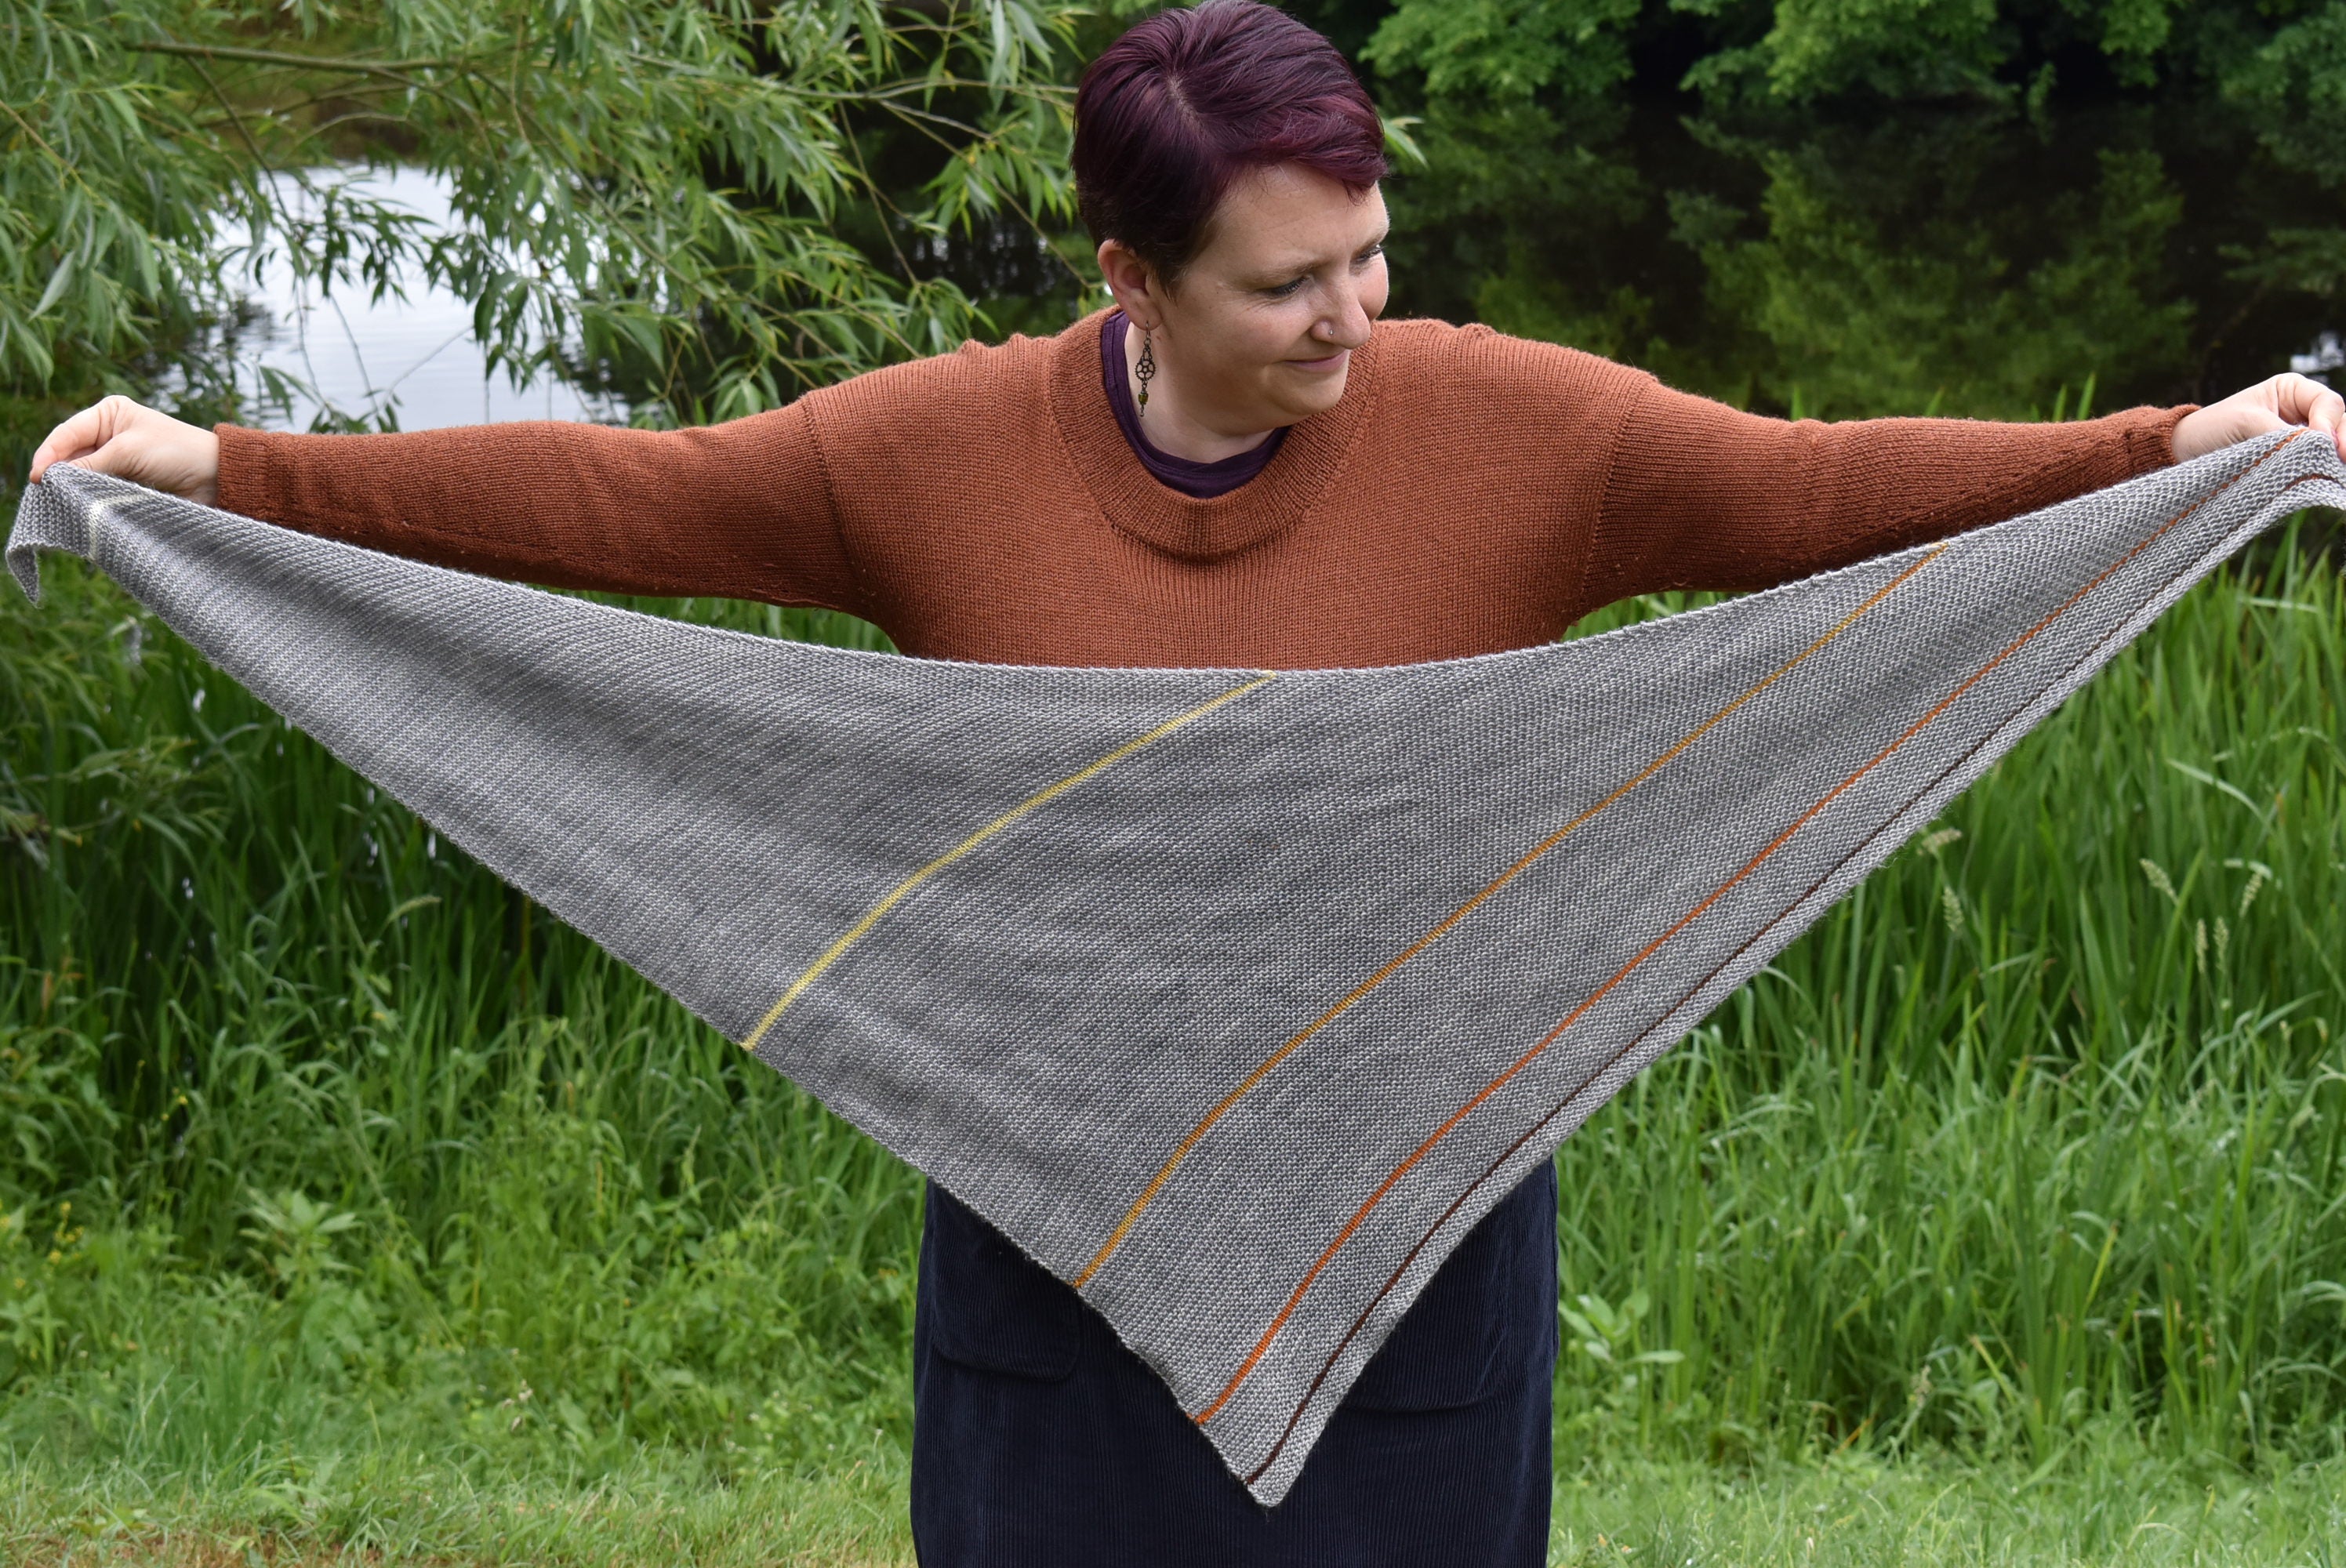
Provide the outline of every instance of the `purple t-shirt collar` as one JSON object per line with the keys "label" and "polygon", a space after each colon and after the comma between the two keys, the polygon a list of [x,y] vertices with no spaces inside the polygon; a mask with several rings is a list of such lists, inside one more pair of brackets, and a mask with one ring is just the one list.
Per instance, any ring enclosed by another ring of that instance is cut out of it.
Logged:
{"label": "purple t-shirt collar", "polygon": [[1125,354],[1127,317],[1118,309],[1106,316],[1101,329],[1102,380],[1113,412],[1132,452],[1157,481],[1194,498],[1210,499],[1234,490],[1259,475],[1277,453],[1288,433],[1286,426],[1276,429],[1255,448],[1229,458],[1209,463],[1185,459],[1161,452],[1146,439],[1129,388]]}

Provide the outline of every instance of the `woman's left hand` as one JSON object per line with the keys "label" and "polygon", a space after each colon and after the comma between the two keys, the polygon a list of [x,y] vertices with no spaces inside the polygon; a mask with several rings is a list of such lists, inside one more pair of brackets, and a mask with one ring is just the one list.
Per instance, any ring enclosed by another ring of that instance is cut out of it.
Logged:
{"label": "woman's left hand", "polygon": [[2346,457],[2346,397],[2303,374],[2287,373],[2275,376],[2185,417],[2174,429],[2171,443],[2175,461],[2184,462],[2270,432],[2299,425],[2324,433],[2337,443],[2341,457]]}

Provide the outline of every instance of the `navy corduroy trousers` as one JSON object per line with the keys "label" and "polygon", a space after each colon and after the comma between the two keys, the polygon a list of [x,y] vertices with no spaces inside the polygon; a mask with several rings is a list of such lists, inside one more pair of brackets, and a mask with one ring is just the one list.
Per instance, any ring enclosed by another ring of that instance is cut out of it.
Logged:
{"label": "navy corduroy trousers", "polygon": [[1556,1351],[1556,1171],[1545,1165],[1494,1209],[1447,1260],[1348,1395],[1281,1505],[1266,1511],[1232,1478],[1163,1384],[1077,1296],[937,1186],[929,1186],[916,1303],[912,1522],[923,1568],[1066,1568],[1069,1565],[1362,1568],[1442,1563],[1532,1568],[1545,1562],[1551,1492],[1552,1382]]}

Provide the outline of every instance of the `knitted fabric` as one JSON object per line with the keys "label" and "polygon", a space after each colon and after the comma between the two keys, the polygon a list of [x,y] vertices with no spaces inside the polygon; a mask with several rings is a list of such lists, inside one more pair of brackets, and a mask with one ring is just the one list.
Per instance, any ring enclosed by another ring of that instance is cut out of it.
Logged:
{"label": "knitted fabric", "polygon": [[291,527],[485,575],[562,586],[830,606],[876,622],[905,654],[967,661],[1090,666],[1316,667],[1415,663],[1535,646],[1613,599],[1658,589],[1759,589],[2052,504],[2167,465],[2178,409],[2136,409],[2089,421],[2031,424],[1951,419],[1770,420],[1667,387],[1647,372],[1566,348],[1430,321],[1379,321],[1337,405],[1297,423],[1261,474],[1227,495],[1194,499],[1158,483],[1134,455],[1103,393],[1096,314],[1053,338],[964,349],[854,376],[773,411],[713,426],[656,432],[547,422],[380,434],[312,435],[220,427],[220,505]]}
{"label": "knitted fabric", "polygon": [[496,871],[948,1188],[1086,1297],[1167,1382],[1234,1472],[1267,1504],[1285,1494],[1338,1400],[1452,1247],[1519,1178],[2226,555],[2290,509],[2346,502],[2346,473],[2328,439],[2302,433],[2263,439],[2031,514],[1701,610],[1560,646],[1375,670],[1111,669],[970,665],[849,652],[687,626],[306,536],[61,465],[24,497],[6,555],[29,594],[36,547],[85,555],[237,679]]}

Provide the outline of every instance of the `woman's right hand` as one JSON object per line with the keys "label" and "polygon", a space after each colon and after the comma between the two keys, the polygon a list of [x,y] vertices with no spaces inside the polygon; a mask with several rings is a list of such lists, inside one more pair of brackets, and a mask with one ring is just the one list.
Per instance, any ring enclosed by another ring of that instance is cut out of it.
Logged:
{"label": "woman's right hand", "polygon": [[109,396],[56,426],[36,451],[30,465],[29,483],[40,483],[51,463],[65,462],[209,505],[217,502],[219,443],[214,433],[182,422],[119,395]]}

